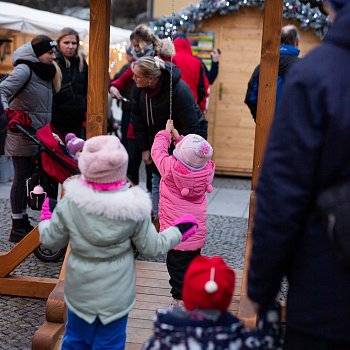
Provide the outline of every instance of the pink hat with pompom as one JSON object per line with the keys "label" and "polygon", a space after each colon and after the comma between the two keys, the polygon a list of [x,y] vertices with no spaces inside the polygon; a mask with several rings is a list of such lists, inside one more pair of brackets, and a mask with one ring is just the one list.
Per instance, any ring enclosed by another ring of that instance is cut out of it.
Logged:
{"label": "pink hat with pompom", "polygon": [[174,157],[191,170],[196,171],[203,169],[211,158],[213,153],[213,150],[211,146],[204,138],[199,135],[193,134],[188,134],[177,144],[175,149],[173,153]]}
{"label": "pink hat with pompom", "polygon": [[68,133],[65,138],[66,146],[67,149],[70,154],[70,155],[75,156],[76,153],[80,150],[82,150],[85,143],[85,142],[83,139],[76,137],[77,136],[73,133]]}
{"label": "pink hat with pompom", "polygon": [[128,166],[128,155],[124,147],[116,136],[112,135],[105,135],[93,137],[86,141],[82,152],[78,160],[78,164],[81,174],[84,176],[85,180],[96,183],[113,183],[121,180],[125,180]]}

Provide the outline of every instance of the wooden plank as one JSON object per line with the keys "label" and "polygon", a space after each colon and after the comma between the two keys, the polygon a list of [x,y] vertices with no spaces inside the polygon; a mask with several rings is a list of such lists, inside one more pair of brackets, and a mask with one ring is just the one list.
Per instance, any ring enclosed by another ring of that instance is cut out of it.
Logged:
{"label": "wooden plank", "polygon": [[29,233],[18,243],[8,252],[5,253],[0,256],[0,278],[7,276],[11,272],[26,258],[40,245],[38,228],[36,227]]}
{"label": "wooden plank", "polygon": [[166,280],[158,280],[145,278],[139,277],[138,280],[137,285],[140,286],[152,287],[163,288],[168,288],[169,286],[169,282]]}
{"label": "wooden plank", "polygon": [[166,265],[165,263],[153,262],[147,261],[143,261],[137,260],[135,263],[135,265],[138,271],[144,270],[159,271],[167,271],[166,269]]}
{"label": "wooden plank", "polygon": [[170,296],[170,287],[169,289],[167,288],[149,287],[143,286],[138,285],[138,281],[136,281],[137,285],[136,286],[136,293],[139,294],[148,294],[160,296]]}
{"label": "wooden plank", "polygon": [[9,276],[0,278],[0,295],[10,295],[24,297],[38,298],[42,298],[47,299],[49,295],[57,284],[58,279],[50,278],[36,277],[14,276]]}
{"label": "wooden plank", "polygon": [[168,281],[170,277],[167,271],[163,271],[147,270],[141,270],[136,267],[136,277],[139,278],[151,278],[149,279],[155,278],[157,281],[162,280]]}
{"label": "wooden plank", "polygon": [[140,350],[141,348],[140,344],[135,343],[131,343],[127,342],[126,345],[125,349],[128,350]]}
{"label": "wooden plank", "polygon": [[139,346],[152,336],[153,332],[153,330],[151,329],[139,328],[127,327],[127,342],[135,344],[139,344]]}

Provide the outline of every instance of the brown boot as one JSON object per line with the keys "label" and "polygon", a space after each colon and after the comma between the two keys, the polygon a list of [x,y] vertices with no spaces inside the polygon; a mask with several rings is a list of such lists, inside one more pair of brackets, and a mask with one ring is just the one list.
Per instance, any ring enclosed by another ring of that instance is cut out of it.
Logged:
{"label": "brown boot", "polygon": [[159,219],[154,218],[152,222],[155,227],[158,233],[160,230],[160,226]]}

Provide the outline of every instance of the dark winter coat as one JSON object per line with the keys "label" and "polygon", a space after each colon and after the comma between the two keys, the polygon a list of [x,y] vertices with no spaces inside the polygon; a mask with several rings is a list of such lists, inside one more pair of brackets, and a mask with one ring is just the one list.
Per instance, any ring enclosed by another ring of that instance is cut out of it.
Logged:
{"label": "dark winter coat", "polygon": [[350,66],[350,3],[337,14],[335,22],[324,39],[324,43],[292,67],[282,93],[280,104],[272,124],[264,161],[256,191],[257,201],[257,209],[254,220],[253,245],[249,271],[248,288],[249,297],[260,304],[266,304],[272,301],[277,293],[283,275],[287,275],[290,285],[287,300],[287,323],[290,328],[304,333],[339,341],[345,340],[350,345],[350,271],[342,271],[336,260],[335,249],[328,239],[325,231],[321,224],[321,215],[315,204],[315,199],[320,191],[329,186],[350,177]]}
{"label": "dark winter coat", "polygon": [[61,89],[58,93],[54,93],[53,98],[52,123],[61,133],[63,137],[69,132],[73,132],[79,137],[81,137],[82,125],[86,118],[87,102],[88,74],[88,67],[85,61],[82,72],[79,71],[79,57],[75,56],[70,59],[71,66],[67,68],[63,55],[57,50],[57,60],[62,72],[62,85]]}
{"label": "dark winter coat", "polygon": [[187,350],[197,350],[195,349],[208,350],[212,349],[229,350],[233,349],[240,350],[247,350],[251,349],[260,350],[280,350],[280,328],[279,321],[280,319],[278,310],[271,310],[261,313],[259,322],[256,330],[249,330],[244,327],[243,322],[238,319],[229,312],[222,313],[217,320],[208,319],[204,312],[198,311],[188,312],[177,307],[161,311],[158,312],[154,327],[154,334],[149,341],[145,343],[143,350],[174,350],[178,349]]}
{"label": "dark winter coat", "polygon": [[[155,136],[159,131],[164,129],[167,121],[170,115],[170,62],[165,62],[165,70],[163,71],[157,88],[153,90],[149,88],[137,89],[135,97],[136,101],[133,111],[133,117],[135,134],[141,151],[146,150],[150,150]],[[173,82],[172,87],[173,91],[172,100],[172,118],[174,122],[174,126],[182,136],[192,133],[199,134],[199,121],[203,116],[198,107],[188,86],[180,79],[181,75],[180,70],[173,64]]]}
{"label": "dark winter coat", "polygon": [[[289,45],[280,45],[280,53],[278,75],[277,83],[276,100],[276,106],[280,98],[286,75],[289,70],[293,64],[297,61],[300,50],[293,46]],[[250,110],[254,120],[256,120],[257,107],[258,95],[259,77],[260,71],[260,64],[255,69],[250,80],[249,81],[245,99],[244,103],[246,103]]]}

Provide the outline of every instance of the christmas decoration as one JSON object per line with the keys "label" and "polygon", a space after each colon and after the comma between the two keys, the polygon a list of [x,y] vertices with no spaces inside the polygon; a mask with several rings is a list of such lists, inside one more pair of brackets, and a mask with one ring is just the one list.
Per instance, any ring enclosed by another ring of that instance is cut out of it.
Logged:
{"label": "christmas decoration", "polygon": [[[202,0],[196,4],[191,4],[177,13],[173,13],[172,16],[164,17],[154,21],[150,21],[150,27],[158,37],[168,37],[174,35],[178,32],[194,32],[201,27],[203,19],[209,18],[215,14],[222,15],[227,15],[231,13],[236,12],[242,7],[248,7],[257,6],[264,7],[264,0]],[[330,24],[327,16],[317,6],[313,7],[310,3],[304,3],[298,0],[284,0],[283,13],[283,17],[287,19],[291,19],[299,21],[303,30],[312,28],[318,37],[323,37],[326,33]]]}

